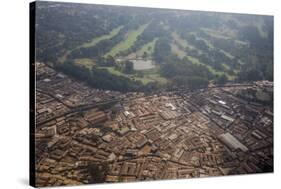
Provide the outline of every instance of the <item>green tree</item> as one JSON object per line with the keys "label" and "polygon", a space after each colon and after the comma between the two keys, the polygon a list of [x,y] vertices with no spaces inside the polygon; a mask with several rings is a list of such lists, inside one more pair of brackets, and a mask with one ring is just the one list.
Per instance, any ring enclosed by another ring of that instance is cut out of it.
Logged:
{"label": "green tree", "polygon": [[224,74],[222,74],[218,76],[215,80],[216,83],[222,85],[226,83],[227,81],[228,80],[226,75]]}
{"label": "green tree", "polygon": [[144,51],[142,58],[145,59],[149,56],[148,55],[146,51]]}
{"label": "green tree", "polygon": [[115,64],[115,58],[114,60],[113,56],[110,55],[106,57],[106,66],[114,66]]}
{"label": "green tree", "polygon": [[127,60],[125,63],[124,73],[131,74],[134,72],[133,65],[133,63],[132,62]]}
{"label": "green tree", "polygon": [[105,182],[105,178],[108,171],[108,165],[106,163],[102,163],[98,164],[94,163],[95,164],[92,164],[88,166],[88,170],[90,177],[89,182],[92,183],[101,183]]}
{"label": "green tree", "polygon": [[154,53],[154,57],[156,61],[156,62],[161,63],[163,63],[165,61],[166,57],[168,57],[171,53],[171,48],[169,40],[166,38],[162,38],[158,40],[157,39],[155,46]]}

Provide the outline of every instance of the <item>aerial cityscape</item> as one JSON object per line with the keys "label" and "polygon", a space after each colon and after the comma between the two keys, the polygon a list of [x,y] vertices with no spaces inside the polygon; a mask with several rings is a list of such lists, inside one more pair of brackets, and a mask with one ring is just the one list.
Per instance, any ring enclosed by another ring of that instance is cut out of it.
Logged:
{"label": "aerial cityscape", "polygon": [[273,172],[273,17],[267,16],[161,9],[51,2],[36,2],[36,50],[35,75],[36,81],[35,100],[35,182],[37,187],[122,182],[192,178]]}

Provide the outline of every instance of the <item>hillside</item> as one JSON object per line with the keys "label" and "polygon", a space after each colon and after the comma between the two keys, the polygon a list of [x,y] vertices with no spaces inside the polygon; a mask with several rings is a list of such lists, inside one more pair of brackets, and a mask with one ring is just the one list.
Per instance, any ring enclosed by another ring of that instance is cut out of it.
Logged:
{"label": "hillside", "polygon": [[[273,80],[273,17],[268,16],[233,14],[146,8],[78,4],[45,2],[37,2],[38,10],[36,24],[36,47],[37,60],[52,65],[56,68],[76,78],[87,82],[95,87],[115,90],[130,91],[143,90],[147,91],[177,87],[198,88],[204,87],[213,82],[220,84],[228,82],[245,82],[261,80]],[[112,81],[116,82],[119,87],[113,86]]]}

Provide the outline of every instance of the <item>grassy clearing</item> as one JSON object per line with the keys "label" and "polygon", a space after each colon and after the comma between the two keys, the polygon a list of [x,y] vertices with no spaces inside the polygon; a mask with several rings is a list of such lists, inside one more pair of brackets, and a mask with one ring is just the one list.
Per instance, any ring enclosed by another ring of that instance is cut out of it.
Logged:
{"label": "grassy clearing", "polygon": [[112,30],[109,34],[103,35],[99,37],[96,37],[91,40],[88,42],[86,42],[72,49],[66,51],[63,55],[63,56],[58,59],[58,60],[60,63],[64,63],[66,60],[68,55],[70,55],[72,51],[73,51],[80,48],[88,48],[94,46],[99,42],[106,39],[109,39],[118,34],[118,33],[123,27],[124,26],[120,26]]}
{"label": "grassy clearing", "polygon": [[166,84],[167,83],[167,79],[163,77],[160,76],[160,74],[151,74],[146,76],[148,77],[148,78],[161,84]]}
{"label": "grassy clearing", "polygon": [[213,49],[214,47],[209,41],[204,38],[201,37],[196,34],[198,33],[192,32],[189,33],[192,34],[196,39],[197,40],[201,40],[206,44],[208,48]]}
{"label": "grassy clearing", "polygon": [[229,65],[228,65],[224,63],[224,64],[221,65],[227,70],[231,69],[230,68]]}
{"label": "grassy clearing", "polygon": [[224,54],[224,55],[230,59],[234,59],[235,57],[231,54],[230,53],[225,51],[221,49],[219,51]]}
{"label": "grassy clearing", "polygon": [[114,75],[128,77],[126,78],[133,79],[140,81],[144,84],[146,84],[152,81],[153,80],[151,80],[148,78],[144,76],[145,77],[137,77],[136,74],[126,74],[118,70],[113,67],[101,67],[99,68],[105,69],[109,72]]}
{"label": "grassy clearing", "polygon": [[[184,47],[184,48],[188,46],[188,45],[187,41],[183,39],[175,32],[173,32],[172,35],[173,38],[176,42],[177,43],[183,47]],[[193,48],[195,48],[194,46]]]}
{"label": "grassy clearing", "polygon": [[133,76],[132,78],[138,81],[142,82],[142,84],[146,85],[147,84],[154,81],[155,80],[150,79],[149,77],[145,76],[141,78],[142,77],[137,77]]}
{"label": "grassy clearing", "polygon": [[263,19],[261,18],[259,18],[254,24],[257,28],[261,37],[263,38],[267,38],[268,37],[268,33],[264,31],[263,27],[265,24]]}
{"label": "grassy clearing", "polygon": [[113,47],[109,52],[104,55],[106,56],[110,55],[112,56],[116,56],[117,53],[123,51],[124,51],[130,48],[134,43],[137,39],[137,38],[144,30],[148,25],[149,24],[143,24],[145,25],[141,25],[137,30],[132,30],[126,33],[125,38],[126,39],[122,41]]}
{"label": "grassy clearing", "polygon": [[214,68],[199,61],[198,59],[191,56],[187,56],[187,57],[193,64],[202,65],[206,66],[212,74],[217,75],[221,75],[225,72],[218,71],[214,69]]}
{"label": "grassy clearing", "polygon": [[[219,71],[215,69],[211,66],[203,63],[198,60],[197,58],[190,56],[186,56],[193,64],[197,64],[206,66],[212,74],[216,75],[220,75],[225,74],[228,78],[229,80],[233,80],[234,78],[234,76],[230,76],[229,74],[222,72],[224,71]],[[205,42],[209,47],[210,48],[214,48],[212,44],[208,41],[205,39],[198,37],[196,35],[194,36],[198,39],[204,40]],[[228,57],[231,59],[235,57],[234,56],[227,52],[222,50],[219,50],[223,53]],[[229,66],[227,65],[222,65],[228,67],[229,69]],[[197,50],[198,52],[198,49],[194,49]]]}
{"label": "grassy clearing", "polygon": [[154,38],[153,40],[149,42],[144,45],[136,52],[137,56],[141,56],[145,53],[143,52],[147,52],[148,56],[153,56],[151,55],[155,52],[154,51],[155,44],[158,38]]}
{"label": "grassy clearing", "polygon": [[114,29],[108,34],[93,38],[91,41],[84,43],[81,45],[75,48],[75,49],[84,48],[88,48],[94,46],[98,43],[103,40],[109,39],[118,34],[119,32],[123,27],[124,26],[120,26]]}
{"label": "grassy clearing", "polygon": [[128,76],[128,75],[123,73],[120,71],[116,69],[114,68],[116,67],[98,67],[104,69],[105,69],[109,72],[114,75],[121,76],[129,77]]}
{"label": "grassy clearing", "polygon": [[[222,71],[218,71],[216,70],[212,67],[203,63],[202,63],[197,59],[193,57],[189,56],[187,56],[190,61],[194,64],[198,64],[206,66],[212,74],[216,75],[220,75],[225,74],[227,76],[228,80],[234,81],[233,80],[237,77],[228,74]],[[228,65],[224,64],[223,65],[226,69],[230,69],[230,67]]]}
{"label": "grassy clearing", "polygon": [[92,67],[95,63],[92,59],[84,58],[80,58],[82,59],[75,59],[74,62],[76,64],[85,66],[86,68],[91,69]]}
{"label": "grassy clearing", "polygon": [[[221,75],[224,73],[222,72],[217,70],[210,66],[200,62],[197,58],[187,55],[187,53],[186,53],[180,49],[179,48],[176,44],[173,43],[171,46],[171,52],[175,54],[181,58],[183,58],[185,55],[193,64],[202,65],[206,66],[209,70],[210,72],[216,75]],[[178,40],[180,42],[181,40],[181,44],[184,45],[188,46],[188,41],[182,40],[181,39],[175,32],[172,35],[174,39],[177,43]],[[208,41],[205,39],[199,37],[195,35],[196,38],[199,39],[203,40],[209,48],[214,48],[212,44]],[[198,49],[192,46],[190,46],[194,49],[198,51],[199,51]]]}
{"label": "grassy clearing", "polygon": [[235,39],[234,41],[237,45],[248,46],[249,44],[249,42],[239,40]]}
{"label": "grassy clearing", "polygon": [[176,43],[177,44],[184,48],[188,48],[192,50],[197,50],[200,54],[201,52],[202,51],[196,48],[196,47],[192,45],[186,40],[182,38],[175,32],[174,33],[173,31],[172,36]]}
{"label": "grassy clearing", "polygon": [[186,57],[186,55],[185,51],[181,50],[180,47],[177,47],[179,46],[174,43],[172,43],[171,46],[171,52],[176,55],[180,58],[182,59],[185,55]]}
{"label": "grassy clearing", "polygon": [[144,76],[142,77],[138,77],[134,76],[133,78],[140,81],[145,85],[151,82],[156,82],[161,84],[165,84],[167,83],[167,79],[162,77],[161,77],[159,73],[155,73],[151,74],[144,74]]}
{"label": "grassy clearing", "polygon": [[160,67],[158,66],[154,67],[156,68],[140,71],[143,73],[144,77],[143,78],[145,82],[145,80],[147,81],[154,82],[152,81],[156,82],[155,81],[161,84],[165,84],[167,83],[167,79],[163,77],[161,77],[159,71],[160,71]]}
{"label": "grassy clearing", "polygon": [[230,39],[230,36],[227,35],[223,33],[219,32],[218,31],[207,28],[199,28],[206,33],[208,35],[215,38],[222,39]]}
{"label": "grassy clearing", "polygon": [[202,63],[198,60],[198,59],[191,56],[187,56],[188,60],[189,60],[194,64],[204,64]]}
{"label": "grassy clearing", "polygon": [[174,33],[173,31],[172,36],[174,40],[174,43],[172,43],[171,48],[172,53],[176,55],[180,58],[182,58],[188,54],[182,49],[184,49],[188,47],[189,49],[196,50],[200,53],[201,51],[199,50],[195,47],[189,44],[188,41],[187,41],[183,39],[175,32]]}
{"label": "grassy clearing", "polygon": [[163,84],[167,83],[167,80],[165,78],[161,77],[159,73],[158,74],[158,69],[153,69],[142,71],[138,71],[144,73],[143,74],[143,77],[139,77],[138,74],[138,72],[135,74],[126,74],[118,70],[113,67],[100,67],[98,68],[105,69],[109,72],[114,75],[127,77],[127,78],[139,81],[143,83],[145,85],[151,82],[155,82],[154,81],[161,83],[159,84]]}
{"label": "grassy clearing", "polygon": [[205,42],[205,44],[209,47],[207,48],[213,49],[214,47],[209,41],[201,37],[197,37],[198,40],[201,40]]}

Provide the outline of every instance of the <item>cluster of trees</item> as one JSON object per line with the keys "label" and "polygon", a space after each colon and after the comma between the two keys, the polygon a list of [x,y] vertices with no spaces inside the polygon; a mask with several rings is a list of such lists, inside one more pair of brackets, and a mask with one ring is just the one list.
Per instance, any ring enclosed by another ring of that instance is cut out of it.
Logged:
{"label": "cluster of trees", "polygon": [[195,76],[176,76],[172,78],[172,85],[178,87],[182,87],[192,89],[198,89],[207,87],[209,82],[208,81],[206,78]]}
{"label": "cluster of trees", "polygon": [[126,27],[119,32],[115,38],[101,41],[96,47],[78,49],[72,54],[71,52],[70,59],[79,58],[91,58],[103,54],[111,49],[113,45],[122,40],[126,31],[139,27],[139,25],[146,23],[150,20],[150,16],[151,12],[146,9],[138,8],[134,8],[98,5],[89,5],[77,4],[75,5],[67,3],[45,2],[37,2],[38,10],[36,17],[36,47],[37,60],[45,62],[54,62],[58,61],[59,57],[63,56],[67,50],[70,50],[96,37],[107,34],[114,29],[122,25]]}
{"label": "cluster of trees", "polygon": [[273,26],[272,19],[268,18],[265,21],[265,26],[264,30],[266,36],[261,36],[261,34],[256,26],[249,25],[244,27],[240,30],[240,34],[244,40],[250,41],[250,47],[248,51],[247,58],[247,63],[242,66],[238,79],[244,81],[253,81],[266,79],[267,80],[273,81]]}
{"label": "cluster of trees", "polygon": [[[38,2],[38,9],[36,31],[36,53],[38,61],[55,63],[56,68],[97,88],[117,90],[121,91],[152,90],[159,88],[158,83],[151,83],[145,86],[140,82],[127,77],[114,75],[98,67],[116,67],[126,74],[134,74],[133,63],[127,60],[124,64],[117,64],[112,56],[102,57],[106,52],[110,51],[112,47],[123,40],[129,30],[135,29],[144,24],[149,23],[145,29],[137,38],[134,44],[126,51],[119,54],[123,56],[136,51],[149,42],[157,38],[153,56],[160,67],[160,74],[169,80],[176,87],[202,88],[208,85],[208,81],[213,80],[220,85],[228,81],[225,74],[214,76],[206,66],[192,64],[187,58],[179,59],[172,54],[170,45],[172,41],[171,34],[174,31],[196,48],[192,49],[179,45],[182,50],[186,51],[188,55],[196,58],[201,62],[219,71],[225,72],[229,75],[235,75],[234,70],[240,70],[237,81],[252,81],[264,79],[273,80],[273,17],[263,17],[259,20],[254,16],[236,15],[226,21],[221,15],[210,13],[192,12],[187,15],[174,11],[95,5],[77,5],[49,2]],[[75,48],[91,39],[108,33],[120,25],[124,26],[117,35],[99,42],[94,46],[85,48]],[[201,28],[208,28],[214,30],[221,28],[233,31],[237,38],[216,38]],[[79,58],[90,58],[95,60],[96,66],[90,69],[73,64],[73,60]],[[56,64],[58,58],[63,56],[67,50],[75,49],[68,56],[68,61],[63,64]],[[255,24],[262,20],[264,24],[258,28]],[[235,57],[227,56],[222,50],[228,52]],[[215,47],[211,49],[206,41],[210,42]],[[143,58],[147,57],[149,53],[145,52]],[[49,7],[54,4],[59,6]],[[238,45],[237,41],[243,42]]]}
{"label": "cluster of trees", "polygon": [[77,49],[73,51],[72,52],[69,57],[70,59],[81,58],[96,58],[96,57],[104,55],[106,52],[110,51],[112,47],[123,40],[124,40],[125,35],[128,30],[128,28],[127,27],[123,27],[119,32],[118,34],[109,39],[105,39],[99,42],[94,46],[85,48],[84,47]]}
{"label": "cluster of trees", "polygon": [[215,80],[215,83],[219,85],[221,85],[225,84],[228,80],[227,76],[224,74],[220,74],[222,75],[217,75],[214,80]]}
{"label": "cluster of trees", "polygon": [[89,183],[104,183],[105,181],[106,176],[108,172],[109,168],[107,163],[93,163],[87,166],[87,171],[88,171],[90,176],[89,181]]}
{"label": "cluster of trees", "polygon": [[126,92],[129,91],[137,91],[143,89],[144,91],[143,84],[139,81],[135,81],[126,77],[114,75],[110,73],[106,70],[105,69],[101,69],[95,66],[93,66],[91,70],[83,66],[76,65],[72,61],[62,64],[56,64],[56,69],[65,73],[66,74],[71,76],[88,84],[93,87],[101,89],[111,90],[122,91]]}
{"label": "cluster of trees", "polygon": [[[201,39],[198,39],[192,34],[185,33],[181,36],[185,39],[186,39],[194,46],[198,49],[200,49],[202,53],[199,54],[196,50],[191,51],[190,49],[186,49],[187,53],[188,53],[199,60],[201,62],[207,65],[208,65],[212,66],[215,70],[227,72],[230,71],[223,66],[223,64],[227,64],[229,66],[233,69],[237,68],[240,65],[237,63],[237,59],[233,58],[230,58],[224,54],[221,50],[215,47],[211,48],[207,45],[205,41]],[[230,72],[231,76],[234,72]]]}
{"label": "cluster of trees", "polygon": [[[273,21],[272,17],[262,17],[260,22],[257,24],[263,24],[261,28],[259,28],[253,24],[258,22],[257,16],[245,15],[237,15],[238,20],[230,20],[224,23],[224,24],[236,33],[236,38],[222,38],[214,37],[201,30],[200,27],[195,27],[191,24],[189,28],[183,26],[181,27],[176,27],[176,29],[181,35],[181,37],[185,39],[198,49],[199,49],[204,53],[199,53],[195,50],[185,49],[190,55],[197,58],[201,62],[211,66],[216,70],[225,72],[228,74],[237,76],[234,70],[241,70],[237,77],[239,81],[250,81],[266,79],[269,80],[273,80]],[[209,41],[215,48],[208,48],[207,44],[203,40],[197,39],[195,35],[188,33],[192,30],[196,35]],[[205,28],[211,28],[215,29],[215,22],[207,27],[207,25],[198,22],[195,26],[200,25]],[[223,53],[220,49],[221,49],[229,53],[235,57],[232,58]],[[225,79],[218,79],[221,77],[217,77],[214,81],[219,82]],[[240,25],[236,23],[241,21],[245,24]],[[229,68],[226,67],[222,64],[226,64]],[[218,22],[221,17],[217,17]]]}
{"label": "cluster of trees", "polygon": [[[112,47],[116,45],[118,43],[124,40],[126,36],[126,33],[131,30],[135,30],[143,24],[147,22],[147,20],[146,16],[142,15],[135,15],[134,17],[129,19],[124,19],[128,21],[126,22],[121,22],[123,27],[116,35],[109,39],[105,39],[103,40],[91,47],[83,48],[76,49],[76,50],[72,52],[70,57],[71,59],[78,58],[92,58],[103,55],[112,49]],[[123,56],[135,51],[137,49],[133,47],[132,47],[127,50],[123,52],[120,52],[116,55],[121,55]]]}
{"label": "cluster of trees", "polygon": [[213,79],[215,77],[214,76],[209,70],[206,66],[193,64],[187,59],[185,58],[182,60],[175,60],[175,58],[173,58],[172,62],[168,62],[162,65],[161,64],[160,75],[170,80],[173,87],[183,87],[193,89],[203,88],[208,86],[209,80]]}
{"label": "cluster of trees", "polygon": [[106,57],[100,56],[99,55],[96,59],[96,64],[99,66],[105,67],[109,67],[116,66],[116,62],[114,58],[110,55]]}
{"label": "cluster of trees", "polygon": [[127,74],[131,74],[135,72],[134,71],[133,62],[132,62],[128,60],[127,61],[126,59],[124,68],[123,72]]}
{"label": "cluster of trees", "polygon": [[264,62],[259,64],[253,63],[244,64],[241,69],[240,73],[238,75],[237,80],[240,81],[251,81],[266,80],[273,81],[273,63],[268,62]]}
{"label": "cluster of trees", "polygon": [[168,22],[169,26],[171,26],[171,28],[175,28],[179,31],[187,32],[191,31],[194,32],[198,30],[203,27],[210,28],[218,28],[220,25],[221,24],[219,19],[218,16],[212,13],[210,13],[204,12],[202,15],[202,12],[193,12],[192,14],[186,15],[182,15],[172,14],[170,15],[166,18]]}
{"label": "cluster of trees", "polygon": [[36,57],[39,61],[48,62],[56,62],[58,58],[62,56],[67,50],[72,49],[96,37],[106,34],[124,23],[127,23],[128,17],[124,13],[115,9],[117,8],[106,7],[99,5],[89,5],[77,4],[75,5],[67,3],[45,2],[37,2],[37,6],[38,10],[36,14]]}
{"label": "cluster of trees", "polygon": [[[131,47],[125,51],[119,53],[118,55],[120,56],[124,56],[129,54],[133,52],[135,52],[139,49],[144,45],[149,42],[153,41],[155,38],[164,37],[168,35],[168,31],[163,28],[163,24],[162,26],[160,20],[152,19],[154,20],[151,20],[147,27],[144,30],[137,38],[137,39]],[[146,57],[147,57],[147,53],[143,55]]]}
{"label": "cluster of trees", "polygon": [[156,41],[155,46],[154,53],[154,57],[156,62],[161,64],[165,62],[171,54],[171,50],[170,41],[168,38],[163,38],[165,37],[161,38],[160,38]]}

